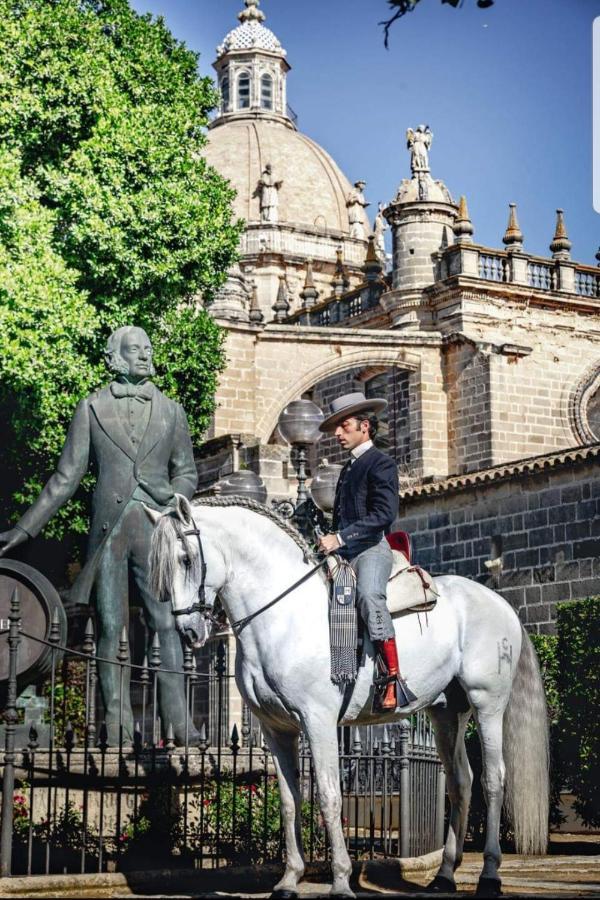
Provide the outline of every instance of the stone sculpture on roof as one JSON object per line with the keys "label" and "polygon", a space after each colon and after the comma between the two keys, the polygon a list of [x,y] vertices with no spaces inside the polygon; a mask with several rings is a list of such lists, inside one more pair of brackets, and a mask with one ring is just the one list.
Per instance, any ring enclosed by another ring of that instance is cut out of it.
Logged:
{"label": "stone sculpture on roof", "polygon": [[273,175],[271,163],[267,163],[259,181],[256,192],[260,199],[260,210],[262,222],[274,224],[278,222],[278,192],[284,182],[281,180],[276,180]]}
{"label": "stone sculpture on roof", "polygon": [[411,153],[411,171],[413,175],[423,172],[429,172],[429,164],[428,151],[432,143],[433,135],[428,125],[419,125],[416,130],[409,128],[407,131],[407,146]]}
{"label": "stone sculpture on roof", "polygon": [[378,257],[382,263],[385,262],[385,232],[388,227],[387,223],[383,215],[383,210],[386,205],[379,201],[377,214],[375,218],[373,231],[374,237],[375,250]]}
{"label": "stone sculpture on roof", "polygon": [[364,218],[363,211],[369,204],[366,200],[363,192],[366,182],[360,180],[355,182],[353,187],[348,194],[346,202],[350,227],[350,236],[354,238],[361,239],[365,238]]}

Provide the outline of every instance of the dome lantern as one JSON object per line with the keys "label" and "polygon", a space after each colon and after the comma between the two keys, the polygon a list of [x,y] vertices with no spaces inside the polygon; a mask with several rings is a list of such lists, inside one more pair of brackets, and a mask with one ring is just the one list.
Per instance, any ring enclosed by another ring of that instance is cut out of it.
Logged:
{"label": "dome lantern", "polygon": [[291,127],[296,127],[288,111],[286,92],[286,77],[290,67],[286,60],[286,52],[273,32],[264,25],[265,15],[259,7],[260,0],[244,0],[246,6],[238,15],[240,24],[229,32],[216,50],[217,58],[213,65],[216,70],[221,97],[220,112],[211,124],[211,128],[230,118],[272,118],[286,120]]}

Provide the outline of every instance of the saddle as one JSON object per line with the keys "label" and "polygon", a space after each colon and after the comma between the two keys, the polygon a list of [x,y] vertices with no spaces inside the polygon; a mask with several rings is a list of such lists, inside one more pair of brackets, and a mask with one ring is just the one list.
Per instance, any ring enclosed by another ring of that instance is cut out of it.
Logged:
{"label": "saddle", "polygon": [[435,606],[439,595],[434,585],[432,577],[420,567],[412,564],[411,559],[411,543],[409,534],[400,530],[387,535],[387,540],[392,550],[393,558],[392,570],[387,587],[387,606],[392,617],[402,614],[427,612],[432,610]]}

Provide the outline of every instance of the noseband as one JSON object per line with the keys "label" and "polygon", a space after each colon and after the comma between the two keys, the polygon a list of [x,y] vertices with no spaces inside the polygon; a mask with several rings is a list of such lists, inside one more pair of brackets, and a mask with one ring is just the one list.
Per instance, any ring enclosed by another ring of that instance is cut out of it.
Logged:
{"label": "noseband", "polygon": [[195,528],[183,532],[184,536],[195,535],[198,543],[199,556],[201,569],[201,577],[198,589],[198,600],[184,609],[172,609],[172,613],[176,617],[184,615],[189,615],[197,611],[214,624],[219,624],[212,612],[212,607],[208,606],[206,602],[205,589],[205,584],[207,568],[199,529]]}

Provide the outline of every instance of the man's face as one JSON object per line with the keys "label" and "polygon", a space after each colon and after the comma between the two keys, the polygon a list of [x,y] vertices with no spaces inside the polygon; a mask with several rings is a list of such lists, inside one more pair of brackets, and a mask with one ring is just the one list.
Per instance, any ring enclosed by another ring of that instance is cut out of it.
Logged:
{"label": "man's face", "polygon": [[121,339],[120,353],[121,357],[125,360],[129,367],[128,375],[134,377],[149,377],[152,367],[152,347],[149,339],[145,332],[139,328],[133,328]]}
{"label": "man's face", "polygon": [[369,439],[369,425],[367,420],[362,420],[356,417],[349,417],[341,422],[336,428],[334,434],[339,444],[347,450],[350,451]]}

